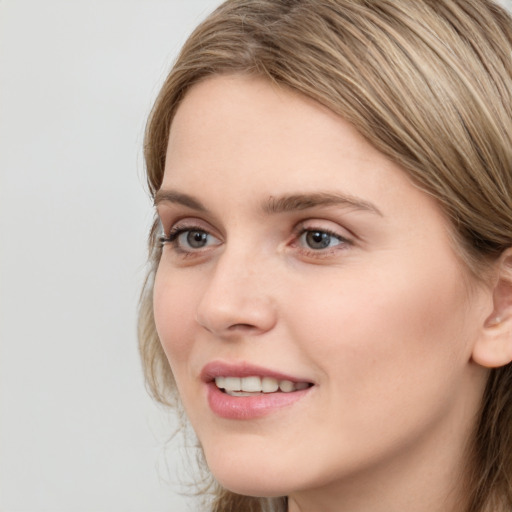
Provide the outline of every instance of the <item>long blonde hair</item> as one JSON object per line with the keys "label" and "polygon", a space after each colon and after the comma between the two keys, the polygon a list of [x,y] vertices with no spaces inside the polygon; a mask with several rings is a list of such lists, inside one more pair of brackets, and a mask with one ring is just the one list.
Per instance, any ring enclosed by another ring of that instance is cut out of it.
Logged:
{"label": "long blonde hair", "polygon": [[[206,19],[188,39],[161,90],[148,122],[145,141],[148,188],[153,196],[162,183],[167,143],[173,116],[190,87],[213,74],[234,73],[260,76],[314,99],[353,124],[368,141],[402,167],[422,190],[436,199],[452,223],[455,242],[468,268],[478,276],[512,241],[512,21],[505,11],[489,0],[228,0]],[[491,372],[471,453],[476,467],[469,490],[470,512],[511,510],[512,502],[512,368],[508,366]],[[174,381],[155,329],[152,302],[153,279],[160,257],[156,220],[149,236],[150,266],[141,301],[139,323],[140,350],[149,387],[157,401],[171,405],[177,403]],[[286,499],[249,498],[218,489],[212,507],[216,512],[286,510]]]}

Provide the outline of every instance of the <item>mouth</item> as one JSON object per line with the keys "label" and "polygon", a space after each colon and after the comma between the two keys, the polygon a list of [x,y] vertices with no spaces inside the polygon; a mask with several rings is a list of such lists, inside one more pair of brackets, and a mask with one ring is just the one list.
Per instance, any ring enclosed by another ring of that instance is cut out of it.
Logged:
{"label": "mouth", "polygon": [[305,379],[295,377],[244,362],[238,363],[228,363],[220,361],[214,361],[207,364],[201,372],[201,380],[205,383],[208,404],[213,412],[219,417],[234,420],[244,420],[255,419],[290,408],[296,403],[301,402],[308,395],[315,384]]}
{"label": "mouth", "polygon": [[284,393],[289,393],[306,389],[312,386],[312,383],[303,381],[296,382],[286,379],[282,379],[266,376],[249,376],[245,377],[227,376],[217,376],[214,380],[216,387],[224,393],[234,397],[241,396],[255,396],[263,394]]}

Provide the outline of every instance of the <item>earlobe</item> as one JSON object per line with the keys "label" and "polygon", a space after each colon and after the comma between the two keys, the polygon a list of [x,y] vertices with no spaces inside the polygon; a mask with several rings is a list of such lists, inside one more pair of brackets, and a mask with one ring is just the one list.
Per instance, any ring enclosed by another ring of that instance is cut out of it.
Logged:
{"label": "earlobe", "polygon": [[478,364],[485,367],[492,368],[504,366],[512,361],[512,248],[508,248],[500,257],[496,264],[496,273],[494,277],[494,285],[492,291],[493,311],[486,319],[479,337],[473,349],[472,359]]}

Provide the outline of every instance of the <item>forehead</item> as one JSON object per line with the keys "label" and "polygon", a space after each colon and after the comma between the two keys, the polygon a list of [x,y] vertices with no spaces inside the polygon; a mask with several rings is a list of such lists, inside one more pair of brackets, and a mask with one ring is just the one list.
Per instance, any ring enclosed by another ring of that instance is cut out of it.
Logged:
{"label": "forehead", "polygon": [[260,201],[270,196],[331,191],[349,196],[357,196],[372,203],[386,201],[399,209],[417,201],[419,196],[425,202],[431,201],[425,194],[414,187],[401,167],[391,161],[368,142],[352,125],[317,102],[287,88],[281,88],[261,78],[233,75],[221,75],[204,80],[190,89],[176,112],[170,131],[163,188],[174,189],[189,195],[236,197],[247,199],[260,194]]}
{"label": "forehead", "polygon": [[[232,75],[223,75],[204,80],[190,89],[178,109],[171,126],[166,163],[166,179],[171,179],[173,173],[183,170],[183,166],[188,167],[187,174],[199,169],[210,172],[233,166],[245,174],[254,177],[264,168],[273,170],[274,181],[288,172],[292,173],[308,169],[312,179],[329,169],[337,174],[329,160],[334,158],[355,170],[369,165],[381,168],[397,167],[370,144],[348,123],[325,107],[311,99],[288,88],[280,87],[261,78]],[[303,171],[301,179],[307,178]]]}

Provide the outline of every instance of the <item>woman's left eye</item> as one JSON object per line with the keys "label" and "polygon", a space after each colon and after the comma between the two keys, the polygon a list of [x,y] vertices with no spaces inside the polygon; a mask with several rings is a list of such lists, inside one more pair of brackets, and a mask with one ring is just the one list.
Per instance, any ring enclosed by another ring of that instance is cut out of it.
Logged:
{"label": "woman's left eye", "polygon": [[332,232],[320,229],[304,229],[298,237],[299,243],[302,247],[315,251],[319,251],[332,248],[339,245],[349,243],[349,241],[343,237]]}

